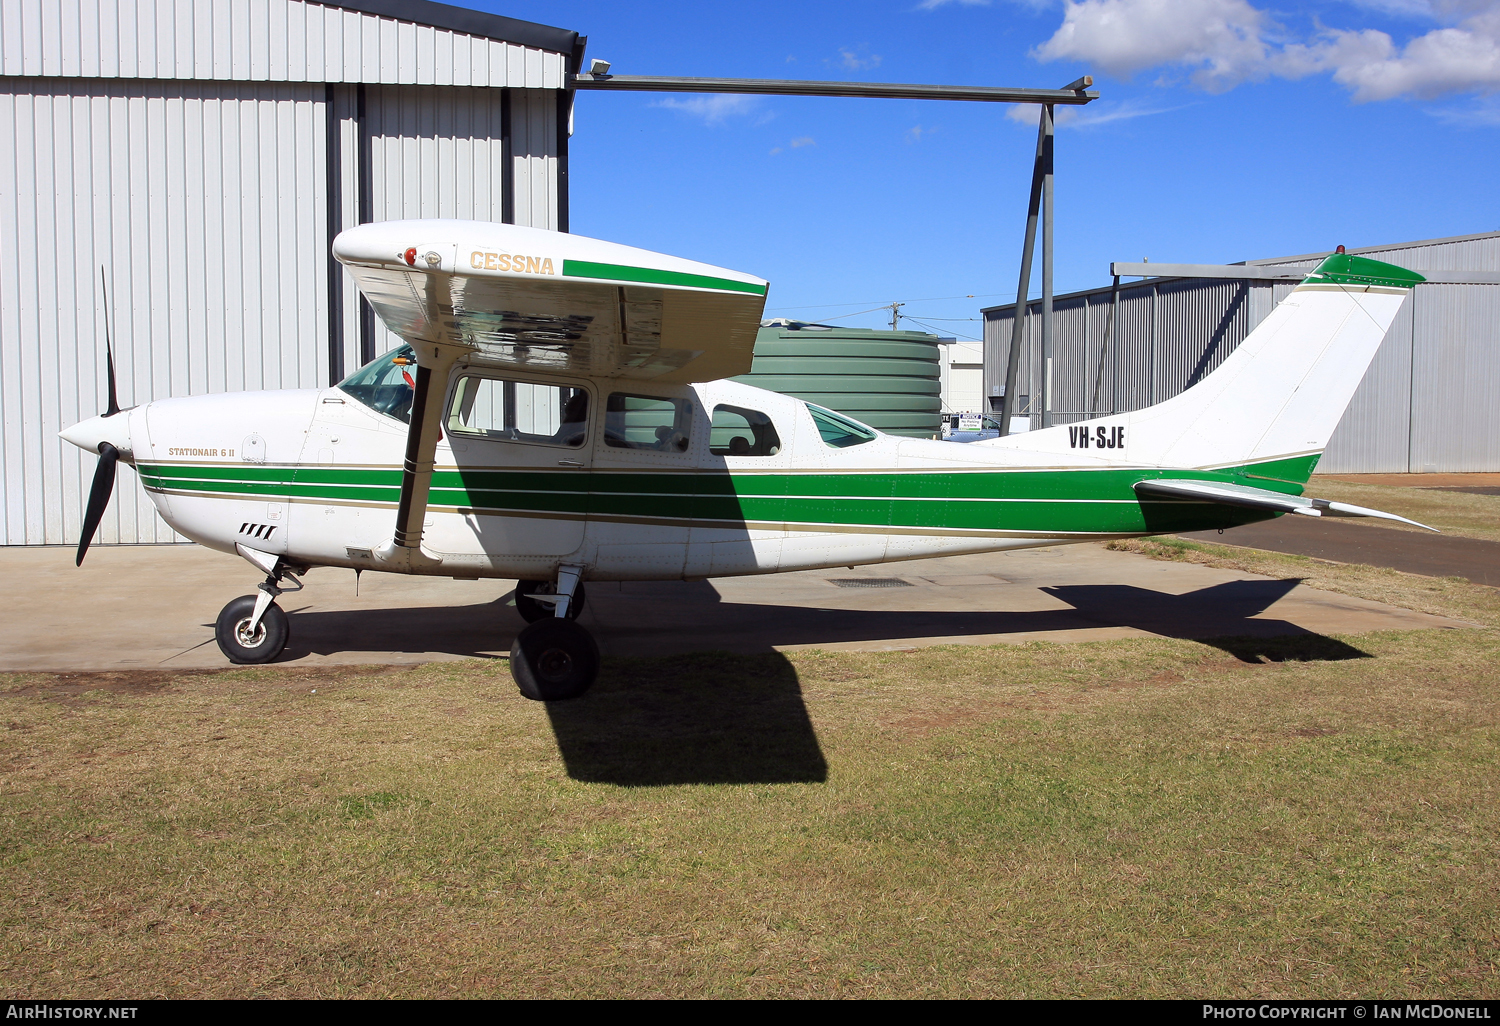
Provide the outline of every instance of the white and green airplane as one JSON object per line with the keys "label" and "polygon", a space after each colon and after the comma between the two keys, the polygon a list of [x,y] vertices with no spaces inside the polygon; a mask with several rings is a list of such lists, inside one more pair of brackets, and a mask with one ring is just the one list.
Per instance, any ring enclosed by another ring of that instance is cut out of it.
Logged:
{"label": "white and green airplane", "polygon": [[584,581],[694,579],[876,563],[1241,525],[1282,515],[1403,517],[1302,495],[1306,483],[1405,296],[1423,277],[1398,267],[1343,253],[1326,258],[1214,373],[1173,399],[1141,410],[968,445],[888,436],[823,407],[725,379],[748,371],[768,283],[750,275],[584,237],[509,225],[439,219],[361,225],[338,236],[332,248],[381,318],[406,343],[329,388],[167,398],[119,411],[110,357],[108,412],[62,431],[62,438],[100,456],[77,555],[80,564],[111,494],[117,460],[132,465],[166,523],[198,544],[241,556],[266,576],[257,593],[232,600],[217,617],[217,643],[234,663],[272,661],[288,642],[288,617],[273,601],[314,566],[517,582],[517,610],[531,623],[515,637],[510,668],[525,696],[548,701],[581,695],[598,674],[598,647],[575,619],[584,604]]}

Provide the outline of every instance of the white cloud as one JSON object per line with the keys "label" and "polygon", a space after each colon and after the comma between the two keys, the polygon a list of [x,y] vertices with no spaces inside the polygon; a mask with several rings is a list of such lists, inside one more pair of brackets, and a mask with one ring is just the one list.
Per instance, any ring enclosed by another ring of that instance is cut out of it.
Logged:
{"label": "white cloud", "polygon": [[1500,5],[1493,0],[1354,0],[1359,6],[1449,22],[1401,45],[1380,30],[1324,30],[1306,42],[1283,41],[1281,31],[1264,12],[1241,0],[1064,0],[1064,21],[1055,34],[1032,53],[1040,60],[1075,59],[1122,78],[1151,67],[1188,68],[1195,85],[1210,91],[1222,91],[1240,83],[1273,75],[1292,79],[1325,72],[1351,91],[1356,102],[1406,97],[1431,98],[1445,94],[1500,91]]}
{"label": "white cloud", "polygon": [[672,97],[655,101],[652,106],[671,109],[701,120],[708,125],[718,125],[733,117],[749,115],[757,112],[758,100],[755,96],[740,94],[711,94],[681,99]]}
{"label": "white cloud", "polygon": [[1446,108],[1431,111],[1432,115],[1445,123],[1461,127],[1481,127],[1500,126],[1500,102],[1496,102],[1494,98],[1488,98],[1467,108]]}
{"label": "white cloud", "polygon": [[[1087,128],[1106,123],[1165,113],[1180,109],[1185,105],[1161,106],[1138,99],[1129,99],[1122,102],[1096,101],[1085,106],[1059,106],[1054,109],[1055,124],[1058,129],[1069,128]],[[1040,110],[1033,104],[1014,104],[1006,113],[1010,120],[1029,126],[1036,126]]]}
{"label": "white cloud", "polygon": [[991,0],[923,0],[918,5],[917,9],[922,10],[932,10],[946,5],[950,3],[956,2],[964,6],[988,6]]}
{"label": "white cloud", "polygon": [[[793,139],[787,144],[789,148],[796,149],[816,145],[815,139],[809,136],[801,136]],[[769,152],[771,156],[783,152],[784,147],[779,146],[772,148]]]}
{"label": "white cloud", "polygon": [[1435,29],[1399,47],[1389,35],[1378,30],[1330,31],[1313,44],[1286,46],[1282,63],[1288,76],[1331,70],[1334,80],[1350,88],[1357,103],[1405,96],[1428,99],[1451,93],[1474,92],[1488,93],[1500,89],[1500,7],[1464,19],[1459,25]]}
{"label": "white cloud", "polygon": [[1261,37],[1266,17],[1244,0],[1083,0],[1065,3],[1064,23],[1051,38],[1033,52],[1042,61],[1062,59],[1080,60],[1122,78],[1144,69],[1164,65],[1183,65],[1193,68],[1195,83],[1212,91],[1227,89],[1247,78],[1265,74],[1267,48]]}
{"label": "white cloud", "polygon": [[880,55],[862,55],[863,46],[853,48],[839,47],[839,59],[824,62],[846,71],[854,71],[878,67],[883,59]]}
{"label": "white cloud", "polygon": [[929,137],[939,132],[940,128],[935,126],[925,127],[921,125],[917,125],[907,130],[905,134],[905,141],[909,144],[920,142],[924,138]]}
{"label": "white cloud", "polygon": [[1433,6],[1430,0],[1348,0],[1353,6],[1399,17],[1410,17],[1428,19],[1433,17]]}

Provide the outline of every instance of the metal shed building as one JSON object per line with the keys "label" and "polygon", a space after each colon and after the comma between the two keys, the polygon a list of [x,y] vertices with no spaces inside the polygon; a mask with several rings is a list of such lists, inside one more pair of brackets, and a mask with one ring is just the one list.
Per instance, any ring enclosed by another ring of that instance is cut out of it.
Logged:
{"label": "metal shed building", "polygon": [[[409,217],[473,218],[568,230],[567,155],[572,96],[564,79],[581,58],[584,40],[578,33],[420,0],[0,0],[0,545],[76,543],[94,460],[56,437],[57,430],[104,409],[105,306],[101,299],[100,267],[108,280],[121,403],[216,391],[325,386],[393,344],[330,254],[330,239],[348,225]],[[130,473],[122,473],[98,542],[174,541]]]}
{"label": "metal shed building", "polygon": [[[1388,334],[1328,446],[1318,470],[1345,473],[1500,472],[1500,236],[1499,232],[1350,250],[1355,253],[1417,270],[1431,279],[1414,289]],[[1326,253],[1245,262],[1247,274],[1286,274],[1281,280],[1218,278],[1151,278],[1069,294],[1055,297],[1050,406],[1054,425],[1145,407],[1172,397],[1214,369]],[[1004,384],[1015,304],[985,309],[985,393],[996,410]],[[1031,414],[1033,427],[1040,426],[1040,302],[1031,301],[1018,374],[1019,411]]]}

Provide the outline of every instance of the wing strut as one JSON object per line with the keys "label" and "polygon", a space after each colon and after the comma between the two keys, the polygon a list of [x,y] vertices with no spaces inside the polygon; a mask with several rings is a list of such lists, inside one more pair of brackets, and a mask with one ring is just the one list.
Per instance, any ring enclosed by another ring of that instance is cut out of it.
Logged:
{"label": "wing strut", "polygon": [[441,426],[448,374],[461,351],[452,347],[423,342],[413,342],[413,349],[417,356],[417,369],[399,501],[393,539],[375,552],[380,560],[408,570],[439,565],[441,560],[422,551],[421,547],[437,444],[441,436]]}

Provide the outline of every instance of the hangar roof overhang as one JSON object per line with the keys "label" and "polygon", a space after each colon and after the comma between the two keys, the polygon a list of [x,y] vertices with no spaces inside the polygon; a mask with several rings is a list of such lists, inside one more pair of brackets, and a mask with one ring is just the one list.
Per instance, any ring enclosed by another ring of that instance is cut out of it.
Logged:
{"label": "hangar roof overhang", "polygon": [[426,0],[195,0],[177,0],[164,11],[148,0],[72,0],[70,14],[40,0],[4,0],[4,17],[0,17],[0,76],[41,78],[353,83],[568,90],[568,77],[580,64],[586,39],[577,32]]}
{"label": "hangar roof overhang", "polygon": [[[1197,279],[1218,279],[1299,282],[1330,251],[1243,261],[1235,264],[1210,265],[1134,262],[1111,262],[1110,274],[1136,280],[1074,291],[1056,296],[1056,300],[1112,294],[1116,290],[1129,290],[1162,282]],[[1395,262],[1394,251],[1438,248],[1479,241],[1500,240],[1500,231],[1347,249],[1353,255],[1372,255]],[[1430,268],[1426,259],[1413,261],[1428,284],[1500,284],[1500,270],[1465,268]],[[1016,302],[981,308],[981,315],[1001,316],[1014,311]],[[1035,307],[1042,300],[1030,296],[1027,307]]]}
{"label": "hangar roof overhang", "polygon": [[577,49],[580,55],[587,37],[582,37],[578,32],[428,0],[333,0],[321,5],[336,7],[387,18],[451,30],[473,36],[511,43],[572,57]]}

